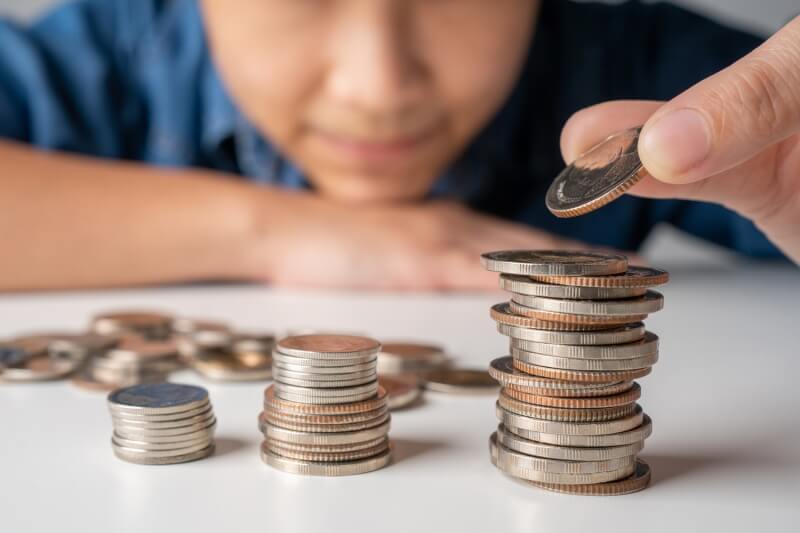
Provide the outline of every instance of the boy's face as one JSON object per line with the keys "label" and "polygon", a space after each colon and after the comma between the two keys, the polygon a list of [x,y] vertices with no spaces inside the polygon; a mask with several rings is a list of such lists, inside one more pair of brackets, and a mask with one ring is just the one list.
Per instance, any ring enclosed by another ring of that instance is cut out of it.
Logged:
{"label": "boy's face", "polygon": [[426,194],[440,173],[454,160],[503,103],[516,80],[531,38],[538,0],[203,0],[206,27],[217,65],[236,103],[268,139],[304,170],[317,189],[328,196],[347,201],[391,201],[416,199]]}

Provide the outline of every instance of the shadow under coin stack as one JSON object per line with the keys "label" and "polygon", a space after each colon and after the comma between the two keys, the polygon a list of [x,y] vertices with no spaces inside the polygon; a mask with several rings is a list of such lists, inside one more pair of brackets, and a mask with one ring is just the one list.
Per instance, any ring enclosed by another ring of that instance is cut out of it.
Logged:
{"label": "shadow under coin stack", "polygon": [[182,463],[204,458],[212,454],[214,450],[214,433],[216,421],[207,391],[202,387],[170,383],[138,385],[117,390],[109,394],[108,403],[113,425],[112,448],[118,458],[132,463],[158,465]]}
{"label": "shadow under coin stack", "polygon": [[637,457],[652,429],[652,422],[637,403],[642,390],[634,380],[649,374],[658,357],[658,336],[645,330],[642,320],[663,307],[663,296],[648,288],[668,282],[668,273],[651,268],[629,267],[624,256],[582,252],[534,251],[508,251],[483,254],[482,263],[487,270],[501,273],[500,286],[511,293],[511,302],[494,305],[491,311],[499,332],[509,337],[511,355],[492,361],[489,373],[503,386],[495,409],[501,424],[489,439],[492,464],[505,473],[551,491],[587,495],[616,495],[644,489],[650,481],[650,467]]}
{"label": "shadow under coin stack", "polygon": [[362,474],[382,468],[390,462],[391,454],[389,439],[390,418],[384,390],[377,383],[377,356],[380,346],[379,341],[359,336],[318,334],[288,337],[278,342],[273,357],[274,384],[265,390],[264,410],[259,417],[259,427],[265,438],[261,448],[261,457],[264,462],[280,470],[296,474],[330,476]]}

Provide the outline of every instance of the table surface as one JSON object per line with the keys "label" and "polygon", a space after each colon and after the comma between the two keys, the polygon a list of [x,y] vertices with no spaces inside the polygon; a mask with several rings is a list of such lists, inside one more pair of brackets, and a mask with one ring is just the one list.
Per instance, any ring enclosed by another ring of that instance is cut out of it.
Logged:
{"label": "table surface", "polygon": [[[649,319],[648,326],[662,337],[661,357],[652,374],[642,380],[642,405],[654,421],[654,432],[641,456],[653,466],[653,484],[644,492],[616,498],[575,497],[543,492],[504,476],[490,465],[486,439],[496,426],[493,395],[465,397],[428,393],[422,406],[393,414],[394,463],[381,471],[348,478],[300,477],[276,471],[261,463],[258,452],[260,437],[256,425],[264,384],[207,384],[218,419],[216,455],[203,461],[173,466],[139,466],[114,459],[109,444],[111,426],[103,395],[76,389],[66,382],[0,386],[0,530],[5,532],[44,531],[281,531],[470,531],[537,532],[584,529],[601,532],[702,530],[725,531],[794,531],[800,518],[800,388],[796,387],[800,358],[796,340],[799,329],[800,272],[793,268],[749,267],[672,270],[673,281],[663,289],[667,308]],[[506,339],[497,333],[488,315],[489,305],[503,299],[502,294],[399,294],[296,291],[247,286],[208,286],[134,290],[0,296],[0,336],[45,329],[82,328],[91,314],[115,307],[157,308],[188,316],[226,319],[238,327],[256,329],[317,328],[364,332],[383,340],[406,339],[441,342],[464,366],[481,367],[506,352]],[[175,376],[176,381],[204,383],[186,371]]]}

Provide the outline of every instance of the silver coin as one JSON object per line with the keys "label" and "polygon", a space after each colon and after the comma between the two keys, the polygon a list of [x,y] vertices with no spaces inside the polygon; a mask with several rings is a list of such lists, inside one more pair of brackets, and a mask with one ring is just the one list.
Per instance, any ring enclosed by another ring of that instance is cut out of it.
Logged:
{"label": "silver coin", "polygon": [[375,362],[354,365],[350,366],[334,367],[313,367],[273,361],[273,367],[280,372],[284,371],[316,376],[331,375],[338,375],[343,373],[371,371],[374,372],[378,369]]}
{"label": "silver coin", "polygon": [[492,392],[496,391],[499,386],[496,380],[493,379],[489,373],[484,370],[466,369],[452,368],[454,369],[443,369],[426,372],[423,376],[424,385],[425,389],[430,391],[454,394],[470,394]]}
{"label": "silver coin", "polygon": [[646,332],[645,336],[637,341],[626,343],[610,345],[572,345],[556,343],[546,343],[512,338],[511,347],[528,352],[560,357],[587,359],[628,359],[646,356],[658,353],[659,339],[654,333]]}
{"label": "silver coin", "polygon": [[158,427],[173,427],[180,426],[202,421],[208,418],[213,414],[213,409],[209,402],[198,408],[187,411],[162,415],[137,415],[129,413],[121,413],[110,411],[113,422],[118,422],[135,425]]}
{"label": "silver coin", "polygon": [[196,357],[190,362],[190,367],[205,378],[217,381],[240,382],[265,381],[272,379],[273,374],[271,361],[252,361],[257,364],[251,365],[241,360],[236,354],[227,351],[209,355],[207,354]]}
{"label": "silver coin", "polygon": [[142,452],[150,452],[173,451],[177,449],[184,449],[199,446],[204,448],[211,444],[214,436],[207,433],[202,433],[189,436],[177,441],[165,442],[157,442],[149,440],[135,440],[115,433],[112,436],[112,443],[117,446],[131,450],[138,450]]}
{"label": "silver coin", "polygon": [[546,206],[555,215],[561,217],[573,217],[593,211],[613,201],[647,175],[638,154],[638,142],[642,127],[636,127],[619,132],[612,135],[580,156],[559,173],[549,188],[546,195]]}
{"label": "silver coin", "polygon": [[648,290],[644,296],[619,300],[572,300],[540,297],[513,293],[511,298],[512,302],[531,309],[555,313],[584,315],[589,316],[628,316],[653,313],[663,309],[663,296],[656,291]]}
{"label": "silver coin", "polygon": [[[325,397],[317,395],[299,394],[280,390],[279,383],[275,382],[275,396],[280,399],[292,402],[306,404],[329,405],[338,404],[355,403],[374,398],[378,392],[369,392],[355,393],[347,396]],[[318,389],[308,389],[311,390],[320,390]]]}
{"label": "silver coin", "polygon": [[560,446],[525,439],[505,430],[502,424],[496,429],[497,442],[509,449],[526,455],[570,461],[600,461],[636,455],[644,448],[644,441],[638,441],[630,444],[619,446],[592,448],[587,448]]}
{"label": "silver coin", "polygon": [[512,338],[531,342],[558,345],[583,346],[612,345],[634,342],[642,339],[645,334],[645,326],[641,321],[624,325],[605,330],[572,332],[525,328],[497,322],[497,331]]}
{"label": "silver coin", "polygon": [[346,335],[313,334],[284,338],[277,342],[275,350],[285,355],[309,359],[352,359],[371,356],[376,357],[380,347],[380,342],[366,337]]}
{"label": "silver coin", "polygon": [[136,442],[146,442],[154,444],[181,443],[190,440],[204,438],[212,440],[216,429],[216,424],[213,424],[202,430],[198,430],[174,435],[155,435],[133,431],[120,433],[116,428],[113,435],[121,439],[130,440]]}
{"label": "silver coin", "polygon": [[112,444],[112,449],[116,457],[127,462],[149,465],[161,465],[185,463],[205,458],[213,454],[215,447],[213,443],[211,445],[199,450],[187,451],[183,453],[162,455],[154,455],[154,452],[143,453],[135,451],[131,451],[125,448],[116,446]]}
{"label": "silver coin", "polygon": [[619,274],[627,271],[627,260],[624,256],[592,252],[574,251],[544,251],[522,250],[509,250],[481,254],[481,263],[487,270],[506,274],[527,275],[591,276]]}
{"label": "silver coin", "polygon": [[237,332],[234,337],[232,348],[237,352],[250,352],[271,353],[275,344],[275,338],[274,334],[267,332]]}
{"label": "silver coin", "polygon": [[138,414],[164,414],[181,412],[197,408],[208,402],[208,392],[204,388],[190,385],[170,383],[139,385],[118,390],[108,394],[109,408],[118,412]]}
{"label": "silver coin", "polygon": [[286,355],[277,350],[273,350],[273,362],[283,365],[300,366],[312,368],[342,368],[353,367],[357,365],[370,364],[377,364],[377,353],[351,358],[321,359],[311,359]]}
{"label": "silver coin", "polygon": [[271,439],[264,441],[268,447],[275,449],[286,449],[298,452],[307,453],[340,453],[359,452],[367,449],[374,448],[383,444],[388,444],[389,439],[386,435],[379,438],[367,441],[340,445],[314,445],[293,443]]}
{"label": "silver coin", "polygon": [[633,415],[617,420],[601,422],[561,422],[534,418],[510,412],[497,403],[496,408],[496,414],[498,418],[506,427],[523,429],[525,430],[551,434],[574,435],[605,435],[625,432],[641,425],[643,420],[643,410],[638,404]]}
{"label": "silver coin", "polygon": [[376,371],[374,367],[366,370],[348,372],[316,374],[303,371],[297,371],[289,370],[276,366],[274,370],[275,379],[282,380],[286,378],[295,380],[308,381],[330,382],[358,380],[366,378],[370,378],[374,380],[376,376]]}
{"label": "silver coin", "polygon": [[157,439],[163,437],[172,437],[185,435],[195,433],[214,432],[216,425],[216,418],[212,415],[207,421],[194,423],[181,426],[152,428],[118,423],[114,423],[114,431],[121,435],[134,440],[144,440]]}
{"label": "silver coin", "polygon": [[351,461],[323,463],[297,460],[283,457],[274,453],[266,446],[262,446],[261,451],[262,460],[267,464],[277,469],[293,474],[327,476],[341,476],[362,474],[377,470],[388,465],[391,460],[391,452],[390,448],[375,457]]}
{"label": "silver coin", "polygon": [[632,429],[615,434],[603,435],[571,435],[548,433],[528,430],[505,425],[504,426],[507,431],[525,439],[560,446],[597,448],[628,445],[645,440],[652,434],[652,420],[645,414],[641,425]]}
{"label": "silver coin", "polygon": [[313,397],[328,398],[347,397],[362,394],[377,394],[378,384],[376,378],[369,383],[362,385],[334,388],[313,388],[297,386],[275,382],[275,389],[276,395],[285,393]]}
{"label": "silver coin", "polygon": [[359,422],[355,422],[339,424],[331,424],[297,423],[278,417],[273,417],[271,413],[264,412],[260,418],[259,425],[260,430],[264,433],[268,424],[284,429],[302,432],[315,433],[339,433],[366,430],[380,425],[386,422],[391,418],[388,411],[374,420]]}
{"label": "silver coin", "polygon": [[626,477],[632,474],[635,469],[635,456],[623,460],[617,459],[599,463],[618,464],[619,468],[598,471],[582,472],[548,472],[538,468],[530,468],[546,462],[555,464],[555,460],[546,460],[538,459],[510,450],[497,442],[496,436],[493,432],[490,438],[490,452],[493,458],[493,462],[497,468],[514,477],[538,482],[568,484],[589,484],[609,482]]}
{"label": "silver coin", "polygon": [[625,287],[587,287],[560,285],[535,281],[526,276],[509,274],[501,274],[499,284],[502,289],[517,294],[550,298],[584,300],[610,300],[639,297],[644,295],[648,289],[635,287],[631,288]]}
{"label": "silver coin", "polygon": [[414,372],[422,372],[439,369],[450,365],[451,361],[442,347],[437,345],[409,342],[389,342],[383,344],[378,356],[378,369],[381,374],[400,374]]}
{"label": "silver coin", "polygon": [[259,416],[259,422],[265,421],[268,416],[271,419],[280,419],[298,425],[328,425],[336,427],[340,427],[344,425],[356,423],[365,423],[374,424],[389,413],[388,404],[384,404],[372,410],[358,413],[352,413],[321,415],[307,414],[298,414],[294,412],[289,412],[270,406],[265,406],[264,411]]}
{"label": "silver coin", "polygon": [[351,444],[360,442],[369,441],[388,435],[390,427],[390,421],[387,421],[382,424],[366,429],[354,431],[335,433],[306,432],[286,429],[274,425],[269,423],[264,425],[264,435],[268,439],[298,444],[315,445],[336,445]]}
{"label": "silver coin", "polygon": [[5,342],[0,343],[0,371],[6,367],[21,365],[31,356],[29,352],[22,347],[13,345],[13,343]]}
{"label": "silver coin", "polygon": [[598,371],[607,372],[642,369],[655,365],[658,360],[658,352],[639,357],[626,359],[586,359],[570,357],[558,357],[525,351],[511,348],[512,357],[525,363],[554,369],[584,371]]}
{"label": "silver coin", "polygon": [[353,387],[371,383],[377,379],[377,373],[372,373],[367,377],[347,380],[333,381],[321,381],[289,378],[282,374],[275,374],[274,377],[275,382],[284,385],[289,385],[313,389],[337,389]]}
{"label": "silver coin", "polygon": [[8,366],[2,369],[0,373],[0,381],[11,382],[24,382],[47,381],[61,379],[72,374],[81,368],[83,362],[74,360],[53,357],[45,353],[26,358],[16,366]]}

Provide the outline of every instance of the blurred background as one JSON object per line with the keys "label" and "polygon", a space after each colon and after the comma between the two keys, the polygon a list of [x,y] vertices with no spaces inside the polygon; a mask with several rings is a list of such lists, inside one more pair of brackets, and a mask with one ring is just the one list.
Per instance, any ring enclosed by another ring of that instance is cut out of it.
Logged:
{"label": "blurred background", "polygon": [[[672,3],[681,5],[726,23],[767,36],[775,31],[795,16],[800,15],[800,0],[672,0]],[[735,260],[733,255],[726,251],[712,246],[667,227],[663,227],[656,230],[645,245],[644,255],[653,262],[667,268],[673,265],[700,267],[720,267],[729,266]],[[63,0],[0,0],[0,16],[8,16],[24,19],[29,19]],[[608,3],[621,3],[625,0],[604,0]]]}

